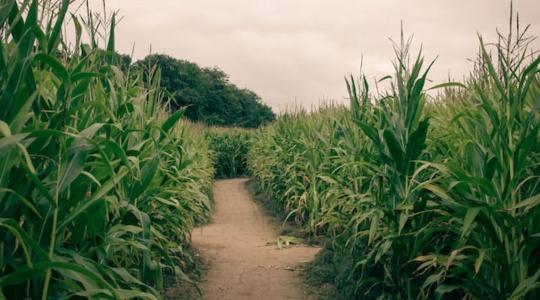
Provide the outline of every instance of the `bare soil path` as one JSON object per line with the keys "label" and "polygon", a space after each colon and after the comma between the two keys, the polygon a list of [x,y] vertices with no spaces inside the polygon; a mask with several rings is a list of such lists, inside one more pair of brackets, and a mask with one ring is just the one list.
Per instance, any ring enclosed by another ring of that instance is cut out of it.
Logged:
{"label": "bare soil path", "polygon": [[298,267],[312,260],[319,249],[314,247],[298,246],[279,249],[276,244],[268,244],[279,236],[279,225],[264,214],[262,210],[254,201],[245,187],[246,179],[217,180],[214,187],[215,211],[210,224],[193,230],[192,237],[193,245],[199,250],[204,261],[208,263],[209,269],[201,285],[204,299],[310,299],[314,297],[308,294],[300,277]]}

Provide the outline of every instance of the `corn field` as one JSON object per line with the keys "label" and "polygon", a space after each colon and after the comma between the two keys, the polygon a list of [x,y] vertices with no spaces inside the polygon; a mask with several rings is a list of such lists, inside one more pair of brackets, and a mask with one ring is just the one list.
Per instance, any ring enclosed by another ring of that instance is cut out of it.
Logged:
{"label": "corn field", "polygon": [[160,70],[154,67],[146,69],[126,67],[115,50],[117,15],[73,14],[73,1],[1,0],[0,13],[0,299],[161,299],[169,278],[193,284],[186,272],[195,262],[189,247],[193,227],[207,221],[212,207],[211,195],[213,179],[251,176],[285,216],[315,237],[322,236],[335,273],[330,281],[338,290],[336,297],[346,299],[540,299],[540,58],[525,30],[510,24],[510,33],[492,44],[479,39],[479,51],[472,71],[465,80],[434,85],[429,82],[430,70],[438,65],[413,52],[410,39],[394,45],[394,73],[376,82],[387,87],[383,92],[373,88],[364,75],[346,78],[349,107],[328,106],[311,113],[301,109],[281,115],[274,123],[255,130],[207,127],[183,121],[184,110],[172,111],[160,83]]}
{"label": "corn field", "polygon": [[[213,173],[206,140],[192,131],[189,124],[178,123],[183,111],[171,114],[163,103],[159,82],[159,72],[154,70],[146,77],[141,73],[131,73],[119,67],[115,50],[115,18],[113,14],[106,36],[107,44],[105,50],[98,47],[99,32],[91,14],[86,18],[69,15],[70,0],[56,2],[7,0],[0,3],[0,28],[3,41],[0,45],[0,235],[0,299],[134,298],[145,299],[159,299],[165,275],[187,280],[183,270],[192,260],[187,250],[191,230],[195,224],[205,220],[210,208],[209,197]],[[75,33],[75,42],[71,46],[63,39],[68,17]],[[83,27],[91,34],[83,38]]]}
{"label": "corn field", "polygon": [[540,57],[528,47],[530,41],[519,27],[514,36],[501,36],[499,43],[487,45],[480,38],[480,52],[473,71],[466,81],[438,85],[439,96],[428,95],[426,85],[432,63],[426,63],[421,53],[414,57],[408,40],[395,45],[394,75],[383,78],[389,87],[385,93],[373,93],[365,76],[347,78],[347,85],[351,108],[328,107],[312,114],[301,110],[282,115],[276,123],[260,130],[255,136],[248,156],[250,171],[264,190],[283,210],[289,219],[310,230],[313,235],[326,235],[336,268],[335,283],[343,299],[538,299],[540,295],[540,78],[539,70]]}
{"label": "corn field", "polygon": [[252,135],[252,131],[247,129],[237,128],[224,128],[214,127],[206,129],[206,137],[209,143],[213,165],[215,170],[214,177],[217,178],[231,178],[248,176],[247,157]]}

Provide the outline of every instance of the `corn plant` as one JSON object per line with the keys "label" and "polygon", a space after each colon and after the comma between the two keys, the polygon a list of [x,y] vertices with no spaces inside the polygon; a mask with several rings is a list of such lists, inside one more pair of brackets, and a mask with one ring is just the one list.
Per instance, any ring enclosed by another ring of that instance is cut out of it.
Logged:
{"label": "corn plant", "polygon": [[382,79],[390,86],[381,94],[373,94],[365,77],[346,79],[351,108],[329,107],[310,114],[302,111],[283,115],[272,125],[258,131],[249,153],[249,169],[262,187],[288,215],[315,234],[327,234],[327,248],[333,249],[337,285],[343,298],[418,299],[536,299],[540,292],[540,267],[537,254],[540,250],[538,216],[540,212],[539,143],[540,117],[539,56],[527,48],[530,40],[516,25],[517,31],[489,48],[480,38],[480,53],[471,76],[462,83],[445,83],[437,86],[443,92],[434,98],[424,91],[431,64],[426,67],[422,55],[410,62],[410,41],[403,39],[396,47],[395,74]]}
{"label": "corn plant", "polygon": [[115,15],[111,18],[106,49],[99,49],[96,41],[89,45],[82,43],[82,22],[79,17],[71,15],[76,37],[72,52],[63,37],[70,1],[49,2],[8,0],[0,3],[0,28],[3,35],[0,47],[0,180],[0,299],[85,297],[92,298],[159,298],[164,276],[171,273],[184,278],[183,268],[190,259],[186,249],[192,226],[206,218],[210,205],[208,195],[213,172],[206,142],[202,137],[191,133],[188,125],[176,123],[182,116],[182,111],[171,114],[163,103],[159,85],[159,71],[153,72],[145,82],[141,73],[126,74],[119,68],[114,46]]}
{"label": "corn plant", "polygon": [[244,176],[248,175],[247,162],[247,157],[252,131],[238,128],[209,128],[206,133],[212,155],[216,178],[231,178]]}
{"label": "corn plant", "polygon": [[461,143],[441,168],[444,172],[444,201],[441,207],[447,215],[453,217],[447,222],[455,222],[457,237],[450,252],[442,256],[430,255],[421,259],[432,262],[422,267],[437,269],[437,282],[445,280],[452,283],[439,287],[446,290],[463,290],[466,294],[478,298],[507,299],[534,298],[539,296],[540,262],[536,254],[540,245],[536,236],[540,229],[537,220],[540,188],[540,179],[538,175],[540,108],[538,67],[540,58],[530,57],[527,51],[527,41],[518,26],[518,38],[512,41],[512,36],[501,37],[502,42],[495,47],[496,59],[492,58],[481,40],[481,75],[471,78],[468,95],[460,100],[457,105],[470,109],[460,109],[460,113],[452,121],[452,132],[459,135]]}

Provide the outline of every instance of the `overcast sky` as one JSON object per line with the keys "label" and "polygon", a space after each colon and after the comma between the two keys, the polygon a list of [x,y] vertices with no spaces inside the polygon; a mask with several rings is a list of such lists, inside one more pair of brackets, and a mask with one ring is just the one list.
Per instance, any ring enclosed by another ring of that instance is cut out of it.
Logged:
{"label": "overcast sky", "polygon": [[[363,58],[364,72],[371,77],[381,77],[391,73],[392,47],[389,38],[399,40],[400,24],[403,20],[406,34],[414,34],[414,50],[422,46],[427,59],[438,58],[430,77],[437,83],[449,76],[460,78],[472,68],[467,59],[474,57],[478,47],[477,31],[488,40],[493,40],[496,27],[507,33],[510,1],[499,0],[278,0],[106,0],[109,9],[119,9],[123,18],[117,29],[117,50],[129,54],[135,44],[134,58],[141,58],[148,54],[151,45],[152,53],[161,53],[195,62],[203,66],[218,66],[230,75],[231,81],[239,86],[253,90],[262,97],[263,101],[278,111],[297,103],[308,106],[330,99],[343,103],[346,92],[343,76],[352,73],[357,75]],[[514,0],[514,8],[519,12],[522,25],[531,24],[530,34],[538,36],[540,32],[540,0]]]}

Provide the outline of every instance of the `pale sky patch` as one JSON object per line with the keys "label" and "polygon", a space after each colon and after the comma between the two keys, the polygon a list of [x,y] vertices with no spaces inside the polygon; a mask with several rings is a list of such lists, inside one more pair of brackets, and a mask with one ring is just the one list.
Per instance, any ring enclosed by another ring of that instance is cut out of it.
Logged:
{"label": "pale sky patch", "polygon": [[[134,44],[136,60],[148,54],[151,45],[152,53],[161,53],[195,62],[202,66],[217,66],[230,75],[230,80],[239,86],[253,90],[277,112],[296,103],[308,106],[315,105],[324,99],[344,102],[346,91],[343,77],[348,74],[358,74],[362,57],[364,72],[371,78],[379,78],[392,72],[393,49],[389,38],[399,40],[400,24],[403,20],[406,35],[414,34],[414,53],[422,46],[427,61],[438,57],[430,76],[434,83],[441,82],[449,76],[460,79],[471,70],[471,63],[466,59],[475,57],[478,50],[478,32],[487,40],[494,41],[497,27],[503,32],[508,30],[509,1],[499,0],[315,0],[106,0],[107,5],[110,10],[119,9],[123,18],[117,29],[116,47],[119,52],[130,53]],[[540,0],[514,0],[514,9],[519,13],[522,27],[531,23],[530,35],[540,36]],[[99,7],[101,0],[90,0]],[[539,41],[533,43],[538,50]]]}

